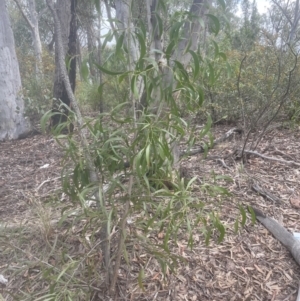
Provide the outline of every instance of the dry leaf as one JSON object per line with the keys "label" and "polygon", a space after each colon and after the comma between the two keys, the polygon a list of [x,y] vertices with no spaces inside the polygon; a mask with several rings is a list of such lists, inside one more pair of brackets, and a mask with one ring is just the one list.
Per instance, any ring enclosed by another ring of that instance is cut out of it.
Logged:
{"label": "dry leaf", "polygon": [[293,208],[300,209],[300,198],[298,197],[294,197],[296,198],[292,198],[291,197],[290,202]]}

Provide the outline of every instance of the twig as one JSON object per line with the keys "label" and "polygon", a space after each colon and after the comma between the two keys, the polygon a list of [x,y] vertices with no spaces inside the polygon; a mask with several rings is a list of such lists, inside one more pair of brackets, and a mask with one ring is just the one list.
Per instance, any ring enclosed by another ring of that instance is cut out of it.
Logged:
{"label": "twig", "polygon": [[266,156],[255,151],[245,150],[244,149],[244,153],[245,153],[258,156],[264,159],[274,161],[281,163],[286,164],[290,166],[295,166],[300,167],[300,163],[298,163],[294,161],[289,161],[281,159],[280,159],[273,157]]}
{"label": "twig", "polygon": [[272,203],[281,203],[281,200],[277,197],[272,194],[272,193],[267,190],[262,188],[256,183],[255,182],[252,186],[252,189],[263,196],[272,201],[274,202]]}
{"label": "twig", "polygon": [[45,183],[46,183],[57,180],[63,178],[61,177],[62,176],[51,179],[48,179],[42,182],[36,189],[37,192]]}
{"label": "twig", "polygon": [[230,169],[226,164],[224,160],[220,158],[219,159],[218,157],[217,162],[220,162],[223,167],[230,170]]}

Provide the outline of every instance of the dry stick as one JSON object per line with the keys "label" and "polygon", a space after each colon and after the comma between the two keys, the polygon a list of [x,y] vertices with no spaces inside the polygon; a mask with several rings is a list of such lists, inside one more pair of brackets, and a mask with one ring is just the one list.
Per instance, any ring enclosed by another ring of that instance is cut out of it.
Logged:
{"label": "dry stick", "polygon": [[255,183],[251,186],[253,190],[269,200],[270,200],[274,203],[281,203],[281,201],[278,197],[274,195],[266,189],[261,188],[257,183]]}
{"label": "dry stick", "polygon": [[[60,22],[52,0],[47,0],[47,4],[52,14],[54,19],[54,23],[56,34],[56,39],[58,54],[58,62],[60,70],[60,74],[66,89],[67,94],[74,109],[77,117],[77,122],[78,124],[81,143],[84,150],[83,154],[84,154],[87,164],[91,183],[99,183],[100,181],[95,169],[92,158],[89,151],[89,145],[87,141],[86,132],[83,128],[84,122],[78,105],[72,90],[67,71],[64,59],[64,55],[62,38]],[[105,236],[103,240],[105,245],[104,252],[104,259],[107,271],[109,267],[110,256],[109,251],[109,243],[108,234],[105,230]],[[101,206],[99,191],[98,189],[94,193],[98,208],[104,208],[104,201]],[[107,230],[107,224],[105,221],[103,228]]]}
{"label": "dry stick", "polygon": [[255,151],[245,150],[244,149],[244,153],[245,153],[258,156],[264,159],[275,161],[281,163],[286,164],[290,166],[295,166],[300,167],[300,163],[298,163],[294,161],[289,161],[272,157],[266,156]]}

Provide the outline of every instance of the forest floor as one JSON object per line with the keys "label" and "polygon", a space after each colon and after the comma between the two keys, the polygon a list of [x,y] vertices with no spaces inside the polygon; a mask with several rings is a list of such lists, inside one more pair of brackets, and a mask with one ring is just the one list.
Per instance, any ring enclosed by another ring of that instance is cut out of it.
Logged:
{"label": "forest floor", "polygon": [[[218,205],[220,218],[226,229],[225,239],[219,245],[215,234],[207,247],[202,233],[195,231],[193,250],[187,248],[187,238],[181,233],[177,242],[170,246],[172,255],[182,256],[186,261],[179,262],[176,274],[168,270],[165,279],[157,263],[152,257],[147,256],[145,250],[134,243],[129,245],[130,266],[123,262],[119,275],[117,288],[118,296],[115,300],[257,300],[295,301],[299,287],[300,269],[287,250],[259,223],[253,224],[249,213],[244,227],[240,227],[237,234],[234,230],[234,222],[240,215],[239,204],[245,208],[249,205],[260,209],[267,215],[277,220],[292,232],[300,232],[300,210],[298,206],[300,197],[300,168],[294,166],[251,155],[244,164],[233,157],[234,149],[242,147],[243,137],[237,136],[211,149],[206,159],[200,154],[188,157],[182,163],[190,177],[198,176],[193,188],[194,198],[205,203],[208,210]],[[0,142],[0,272],[9,282],[1,287],[0,300],[107,300],[94,272],[101,276],[102,257],[91,239],[87,221],[96,217],[79,217],[74,213],[72,220],[60,221],[62,212],[73,207],[61,190],[60,178],[62,165],[63,152],[51,136],[38,135],[23,140]],[[256,151],[267,156],[300,163],[300,129],[286,129],[278,127],[269,132],[261,142]],[[277,196],[279,201],[271,201],[254,191],[252,188],[253,182]],[[227,189],[231,195],[213,194],[207,193],[207,184],[216,184]],[[227,126],[216,126],[213,130],[213,135],[218,138],[231,128]],[[51,294],[58,288],[65,293],[65,298],[51,299]],[[139,285],[138,272],[144,266],[143,290]],[[89,299],[81,293],[85,290],[90,292]],[[87,270],[86,266],[94,266],[94,271]],[[67,292],[74,297],[66,299]],[[158,241],[163,237],[157,236]]]}

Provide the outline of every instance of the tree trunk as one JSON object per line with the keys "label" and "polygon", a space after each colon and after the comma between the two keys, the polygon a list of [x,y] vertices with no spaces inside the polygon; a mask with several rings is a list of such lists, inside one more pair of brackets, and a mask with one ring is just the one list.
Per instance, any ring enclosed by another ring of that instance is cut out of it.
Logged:
{"label": "tree trunk", "polygon": [[22,88],[18,62],[16,57],[14,39],[9,19],[5,1],[0,1],[0,140],[9,139],[16,139],[30,131],[30,123],[24,116],[24,102],[21,93]]}
{"label": "tree trunk", "polygon": [[42,46],[40,38],[39,29],[39,18],[38,14],[36,10],[36,5],[35,0],[27,0],[28,11],[28,15],[25,11],[19,0],[15,0],[16,3],[30,29],[31,34],[34,47],[35,59],[35,67],[36,79],[43,78],[42,52]]}
{"label": "tree trunk", "polygon": [[[102,65],[102,50],[101,33],[102,19],[101,4],[101,0],[99,0],[99,4],[98,21],[98,64],[101,65]],[[102,91],[100,91],[99,100],[99,109],[100,113],[103,113],[104,111],[104,106],[103,95]],[[99,83],[101,87],[103,84],[103,75],[101,70],[99,68],[98,72],[99,78]]]}
{"label": "tree trunk", "polygon": [[[192,17],[186,21],[183,27],[182,37],[177,46],[169,61],[169,66],[162,60],[161,55],[154,55],[157,62],[161,61],[162,83],[162,89],[172,88],[172,91],[176,84],[176,82],[173,76],[173,68],[176,61],[180,62],[185,69],[190,62],[192,55],[186,50],[197,50],[199,39],[201,32],[201,24],[198,18],[203,18],[206,8],[206,0],[193,0],[190,10],[190,14]],[[151,46],[159,50],[163,49],[162,44],[161,34],[158,30],[158,26],[155,15],[157,6],[156,0],[148,0],[147,2],[148,22],[150,22],[148,26],[150,30],[149,36],[152,37]],[[152,92],[154,101],[152,105],[156,114],[159,115],[168,113],[168,109],[162,99],[161,87],[157,86]],[[172,150],[173,158],[173,166],[177,171],[179,167],[179,155],[180,153],[178,141],[174,140],[170,146]],[[172,134],[176,136],[176,132]]]}
{"label": "tree trunk", "polygon": [[94,3],[90,2],[87,2],[86,5],[88,5],[87,11],[86,32],[87,39],[87,43],[89,58],[89,62],[90,74],[93,82],[94,82],[96,78],[96,74],[94,66],[95,60],[96,41],[95,32],[94,15]]}
{"label": "tree trunk", "polygon": [[[124,40],[124,44],[128,51],[128,70],[134,71],[137,62],[140,56],[139,48],[134,37],[134,26],[132,22],[131,8],[133,0],[115,0],[116,18],[119,22],[117,24],[119,30],[125,32]],[[136,81],[136,85],[138,93],[138,96],[131,95],[133,109],[134,111],[134,118],[136,121],[137,117],[136,112],[136,108],[140,107],[140,102],[142,98],[142,95],[144,91],[144,83],[141,77],[138,77]]]}
{"label": "tree trunk", "polygon": [[[68,73],[73,93],[75,89],[76,75],[76,45],[77,35],[76,12],[76,8],[77,0],[58,0],[56,6],[57,13],[60,21],[61,27],[61,32],[63,44],[63,53],[68,62]],[[59,111],[60,101],[70,107],[70,100],[67,93],[64,82],[62,79],[62,72],[59,64],[58,63],[58,47],[56,42],[55,45],[55,76],[53,92],[54,99],[53,108],[54,113]],[[51,125],[55,126],[62,122],[64,122],[67,120],[69,111],[64,108],[64,115],[54,115],[51,121]]]}

